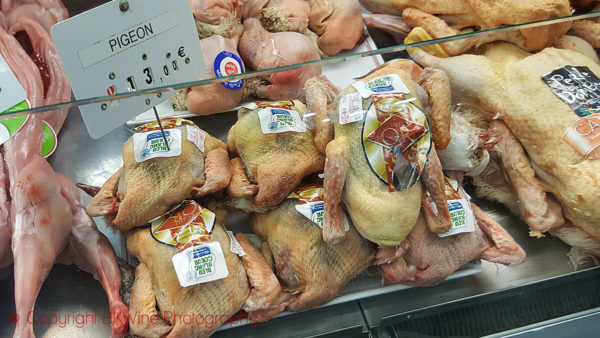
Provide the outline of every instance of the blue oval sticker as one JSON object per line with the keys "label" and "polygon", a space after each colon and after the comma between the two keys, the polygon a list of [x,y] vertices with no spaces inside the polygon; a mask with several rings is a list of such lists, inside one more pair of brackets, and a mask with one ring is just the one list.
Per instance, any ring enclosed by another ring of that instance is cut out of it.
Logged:
{"label": "blue oval sticker", "polygon": [[[222,51],[216,56],[213,64],[215,75],[219,77],[234,75],[244,73],[243,63],[239,56],[230,52]],[[223,82],[220,83],[225,87],[234,90],[242,88],[244,82],[243,78],[239,80]]]}

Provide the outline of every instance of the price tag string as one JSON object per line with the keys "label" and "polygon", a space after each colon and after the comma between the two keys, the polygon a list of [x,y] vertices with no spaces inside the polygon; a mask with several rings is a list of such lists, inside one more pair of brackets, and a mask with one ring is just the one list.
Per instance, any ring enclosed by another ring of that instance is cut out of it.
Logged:
{"label": "price tag string", "polygon": [[167,139],[161,122],[157,111],[156,106],[154,106],[153,109],[156,119],[164,140],[167,150],[168,151],[170,151],[170,147],[169,147]]}

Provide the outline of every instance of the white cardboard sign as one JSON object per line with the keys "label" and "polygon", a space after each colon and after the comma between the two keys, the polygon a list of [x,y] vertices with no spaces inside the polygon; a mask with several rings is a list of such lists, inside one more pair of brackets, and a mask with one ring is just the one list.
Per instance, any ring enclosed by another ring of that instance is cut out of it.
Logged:
{"label": "white cardboard sign", "polygon": [[23,88],[8,65],[0,54],[0,112],[3,112],[26,99],[26,94]]}
{"label": "white cardboard sign", "polygon": [[[189,0],[127,0],[128,10],[121,10],[120,1],[112,1],[52,26],[51,34],[76,99],[84,99],[117,94],[199,80],[205,75],[205,65]],[[114,101],[89,104],[80,106],[80,110],[89,133],[94,138],[99,138],[132,118],[165,100],[175,92],[169,92],[140,96],[134,96]]]}

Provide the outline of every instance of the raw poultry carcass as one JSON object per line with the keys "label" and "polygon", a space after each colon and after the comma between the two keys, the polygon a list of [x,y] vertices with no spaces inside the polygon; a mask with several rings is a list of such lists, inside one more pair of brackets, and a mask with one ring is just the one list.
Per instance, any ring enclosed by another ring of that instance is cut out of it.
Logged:
{"label": "raw poultry carcass", "polygon": [[121,273],[117,263],[114,250],[106,236],[99,231],[93,221],[86,213],[80,197],[80,191],[70,179],[60,174],[55,174],[62,188],[62,195],[69,204],[73,218],[71,233],[67,247],[59,259],[62,264],[75,264],[83,270],[93,274],[101,283],[107,294],[109,302],[111,317],[112,337],[123,337],[127,335],[128,319],[128,311],[119,294],[121,285]]}
{"label": "raw poultry carcass", "polygon": [[[258,19],[251,18],[244,21],[244,30],[238,47],[241,57],[251,70],[261,70],[291,65],[320,59],[319,49],[304,35],[296,32],[286,32],[270,33],[263,27]],[[250,92],[260,97],[275,100],[303,99],[304,95],[304,84],[310,78],[321,74],[322,68],[320,64],[309,64],[296,69],[279,71],[255,80]]]}
{"label": "raw poultry carcass", "polygon": [[198,33],[201,39],[214,35],[221,35],[228,38],[237,34],[238,26],[240,25],[242,16],[242,0],[189,0],[195,20]]}
{"label": "raw poultry carcass", "polygon": [[[362,4],[373,13],[382,13],[398,15],[402,15],[403,23],[393,23],[387,17],[367,16],[365,20],[367,24],[380,28],[391,24],[390,30],[395,31],[407,28],[422,27],[432,38],[439,38],[469,32],[473,29],[480,30],[500,27],[504,25],[511,25],[571,15],[571,8],[568,0],[539,0],[531,1],[509,0],[496,1],[478,0],[428,1],[401,1],[361,0]],[[457,55],[483,43],[500,40],[512,42],[528,50],[540,50],[549,45],[568,31],[571,26],[570,22],[525,29],[509,32],[494,32],[477,37],[467,38],[441,44],[444,51],[450,55]]]}
{"label": "raw poultry carcass", "polygon": [[304,33],[308,29],[310,8],[309,0],[243,0],[244,20],[251,18],[259,19],[263,26],[270,32],[275,32],[290,31]]}
{"label": "raw poultry carcass", "polygon": [[[335,211],[341,197],[356,228],[365,238],[382,246],[394,246],[400,244],[408,234],[417,220],[422,200],[429,201],[423,205],[429,216],[428,221],[431,230],[438,233],[447,231],[451,224],[446,200],[443,190],[443,174],[433,144],[439,150],[446,148],[450,140],[450,95],[447,79],[443,73],[429,69],[424,70],[409,60],[396,60],[383,65],[364,78],[345,89],[338,98],[333,116],[335,139],[327,145],[325,172],[325,218],[324,229],[343,236],[343,230]],[[425,197],[419,175],[431,195]],[[434,201],[435,208],[430,206],[430,198]],[[429,117],[430,128],[424,113]],[[433,143],[429,135],[433,133]]]}
{"label": "raw poultry carcass", "polygon": [[349,280],[355,277],[370,265],[374,257],[375,250],[373,245],[361,237],[351,224],[343,240],[335,244],[328,244],[323,241],[321,229],[310,219],[301,214],[296,208],[300,202],[296,199],[289,198],[273,210],[252,216],[252,229],[262,241],[261,251],[272,264],[282,284],[282,289],[284,293],[292,294],[292,299],[285,309],[291,311],[303,311],[322,305],[333,299],[339,293]]}
{"label": "raw poultry carcass", "polygon": [[[266,309],[279,293],[280,285],[264,259],[246,238],[241,238],[239,244],[245,253],[241,260],[232,250],[235,244],[225,231],[223,224],[226,213],[217,210],[215,223],[209,236],[208,228],[194,232],[194,238],[203,244],[209,241],[218,243],[225,259],[220,262],[218,252],[213,249],[209,252],[214,258],[214,276],[222,270],[225,262],[227,274],[224,278],[183,287],[175,270],[172,258],[178,251],[174,244],[182,245],[182,241],[174,242],[184,227],[161,231],[171,233],[167,240],[160,234],[161,228],[141,228],[130,234],[127,240],[128,251],[141,261],[136,270],[136,278],[132,289],[129,308],[131,333],[141,337],[159,337],[167,334],[171,337],[207,337],[215,331],[233,315],[243,308],[249,312]],[[153,317],[159,319],[152,322],[143,319]],[[203,225],[209,226],[205,216]],[[192,320],[183,320],[191,316]],[[196,250],[194,246],[187,249]]]}
{"label": "raw poultry carcass", "polygon": [[[586,19],[573,21],[571,29],[569,32],[571,34],[579,37],[585,40],[589,43],[595,48],[600,48],[600,19],[596,18],[592,18],[590,19]],[[572,6],[578,10],[585,10],[589,9],[590,5],[593,6],[590,11],[600,11],[600,2],[596,1],[587,1],[572,1]]]}
{"label": "raw poultry carcass", "polygon": [[[44,105],[51,105],[70,101],[71,97],[71,89],[61,63],[50,35],[35,19],[30,12],[21,12],[15,16],[10,28],[11,33],[21,37],[25,42],[27,46],[31,46],[31,50],[27,52],[38,68],[42,79],[44,94]],[[60,131],[68,112],[67,107],[55,110],[46,112],[40,114],[43,121],[53,129],[56,134]]]}
{"label": "raw poultry carcass", "polygon": [[[52,17],[55,23],[67,19],[69,16],[68,12],[61,0],[1,0],[0,7],[2,12],[7,13],[14,10],[18,7],[23,5],[34,4],[41,6],[43,10],[48,12]],[[39,11],[40,9],[36,9]]]}
{"label": "raw poultry carcass", "polygon": [[361,8],[358,0],[340,0],[336,1],[322,0],[310,0],[310,15],[309,28],[318,35],[317,43],[320,50],[327,56],[333,56],[339,54],[342,50],[351,49],[356,45],[363,35],[364,26],[361,15]]}
{"label": "raw poultry carcass", "polygon": [[[246,80],[233,80],[235,81],[215,82],[186,89],[172,97],[171,101],[175,103],[178,110],[188,110],[197,115],[206,115],[230,110],[239,104],[245,93]],[[239,74],[244,72],[244,65],[237,51],[238,42],[241,32],[242,26],[239,24],[236,34],[229,39],[220,35],[213,35],[200,40],[200,44],[202,49],[207,71],[205,79],[224,76]]]}
{"label": "raw poultry carcass", "polygon": [[258,102],[241,108],[238,112],[238,121],[229,131],[227,145],[232,157],[239,156],[232,159],[233,175],[228,191],[229,196],[236,198],[250,198],[255,205],[261,207],[270,207],[281,203],[301,181],[305,176],[323,169],[325,158],[315,145],[312,132],[307,129],[304,117],[307,112],[306,107],[299,101],[281,101],[277,102]]}
{"label": "raw poultry carcass", "polygon": [[[548,48],[536,54],[531,54],[513,45],[497,43],[487,47],[484,55],[465,55],[443,59],[434,57],[417,50],[410,54],[422,64],[444,70],[448,74],[454,94],[453,100],[470,106],[486,120],[491,121],[488,144],[500,158],[499,166],[507,179],[521,215],[532,231],[532,235],[538,236],[549,230],[574,247],[573,254],[580,257],[586,253],[598,256],[600,252],[600,215],[597,208],[597,202],[600,195],[599,175],[600,165],[597,159],[597,142],[594,138],[597,121],[600,66],[584,55],[568,50]],[[491,189],[498,184],[490,183],[487,190]],[[499,175],[486,175],[492,178]]]}
{"label": "raw poultry carcass", "polygon": [[[25,319],[33,310],[35,301],[43,283],[58,256],[63,250],[69,239],[73,222],[73,216],[69,204],[61,194],[61,187],[56,175],[48,163],[39,155],[35,154],[30,157],[27,165],[20,170],[17,180],[11,183],[11,200],[12,246],[14,261],[15,295],[16,312],[20,318]],[[17,324],[14,337],[33,337],[33,322],[21,319]],[[41,121],[37,121],[39,133],[41,140]],[[35,153],[41,152],[39,147]],[[30,121],[35,119],[30,117]]]}
{"label": "raw poultry carcass", "polygon": [[123,167],[110,177],[87,206],[86,210],[89,216],[107,216],[117,213],[111,224],[123,232],[143,225],[165,212],[173,205],[186,199],[199,197],[222,190],[228,186],[231,176],[229,158],[224,143],[197,127],[190,121],[178,119],[163,119],[162,123],[169,145],[167,149],[158,125],[156,121],[139,127],[132,137],[123,146]]}
{"label": "raw poultry carcass", "polygon": [[430,286],[440,283],[466,263],[477,258],[510,266],[519,264],[525,260],[526,255],[523,250],[502,227],[483,211],[471,203],[476,222],[473,232],[457,234],[447,237],[440,237],[429,230],[423,217],[419,217],[413,229],[404,241],[395,248],[387,248],[379,249],[376,262],[381,268],[388,280],[392,282],[415,286]]}

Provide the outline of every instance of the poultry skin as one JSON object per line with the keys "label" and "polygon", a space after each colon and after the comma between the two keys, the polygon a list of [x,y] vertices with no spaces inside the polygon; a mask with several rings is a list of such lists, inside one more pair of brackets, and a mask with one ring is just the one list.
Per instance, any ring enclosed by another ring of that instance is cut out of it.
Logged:
{"label": "poultry skin", "polygon": [[[229,157],[223,143],[197,127],[190,121],[182,120],[180,125],[175,125],[171,130],[181,130],[181,152],[179,156],[151,158],[141,162],[137,161],[133,141],[135,134],[123,145],[123,167],[110,177],[86,207],[86,212],[91,216],[105,216],[117,213],[111,224],[123,232],[138,226],[142,226],[168,210],[172,205],[193,197],[199,197],[222,190],[228,186],[231,176]],[[188,138],[197,137],[198,145]],[[163,118],[163,125],[170,120]],[[193,135],[187,134],[193,131]],[[160,131],[155,132],[160,135]]]}
{"label": "poultry skin", "polygon": [[[233,157],[238,156],[240,160],[235,159],[232,183],[228,189],[230,196],[235,197],[247,198],[252,197],[255,206],[270,207],[279,204],[300,182],[305,176],[323,169],[325,159],[323,154],[316,148],[311,130],[306,129],[305,124],[302,120],[307,109],[300,101],[294,101],[287,111],[295,111],[301,120],[293,122],[298,126],[304,126],[303,132],[293,131],[287,131],[275,133],[264,133],[261,126],[260,112],[274,108],[265,108],[259,106],[249,110],[243,108],[238,111],[238,120],[228,133],[227,146]],[[237,183],[257,184],[257,189],[250,188],[246,189],[238,188]]]}
{"label": "poultry skin", "polygon": [[[222,248],[228,273],[225,278],[181,288],[171,257],[179,252],[176,248],[162,243],[155,239],[148,228],[138,229],[131,233],[127,240],[128,251],[139,259],[140,263],[136,269],[136,277],[131,293],[129,312],[131,333],[137,336],[153,337],[166,335],[170,337],[208,337],[231,316],[243,308],[249,312],[262,310],[270,307],[275,297],[280,291],[279,283],[262,256],[244,237],[236,236],[241,239],[239,243],[245,253],[241,260],[236,253],[231,252],[231,240],[222,224],[226,217],[226,212],[217,211],[215,224],[210,235],[210,240],[218,242]],[[181,319],[191,315],[195,320],[189,322]],[[158,319],[154,321],[143,320],[144,316]],[[209,322],[210,316],[215,320]]]}
{"label": "poultry skin", "polygon": [[[394,23],[385,17],[367,17],[370,25],[394,31],[405,28],[422,27],[434,38],[444,37],[467,32],[473,28],[480,29],[487,29],[565,16],[571,15],[571,8],[568,0],[541,0],[529,1],[507,0],[497,1],[475,0],[431,1],[401,1],[361,0],[362,4],[373,13],[381,13],[401,15],[403,23]],[[571,26],[571,22],[557,24],[531,28],[510,32],[497,32],[478,37],[468,38],[440,44],[444,51],[450,55],[457,55],[483,43],[500,40],[512,42],[528,50],[542,50],[568,31]]]}
{"label": "poultry skin", "polygon": [[[271,33],[264,28],[258,19],[250,18],[244,21],[244,31],[240,39],[238,50],[242,58],[249,68],[253,70],[260,70],[291,65],[320,59],[319,50],[309,38],[300,33],[294,32],[283,32]],[[259,97],[275,100],[282,100],[303,99],[305,95],[304,88],[305,83],[308,79],[321,74],[323,67],[319,64],[309,64],[296,69],[280,71],[255,80],[251,86],[250,80],[247,86],[249,92]]]}
{"label": "poultry skin", "polygon": [[267,261],[273,261],[276,272],[281,281],[284,292],[299,293],[284,309],[291,311],[303,311],[322,305],[334,298],[339,293],[349,280],[355,277],[370,265],[374,257],[375,250],[373,245],[362,238],[352,225],[342,241],[335,244],[326,244],[322,238],[321,229],[309,219],[299,213],[294,206],[300,202],[294,199],[290,199],[285,201],[276,208],[265,213],[253,214],[251,222],[253,232],[257,234],[263,242],[260,252],[267,253]]}
{"label": "poultry skin", "polygon": [[442,238],[429,231],[423,217],[419,217],[412,231],[402,243],[394,249],[386,248],[379,250],[377,254],[378,262],[387,279],[394,283],[399,283],[414,286],[429,286],[439,284],[463,265],[474,259],[480,258],[495,263],[507,265],[517,265],[525,260],[526,254],[507,232],[488,215],[472,203],[473,210],[477,223],[474,232],[464,233]]}
{"label": "poultry skin", "polygon": [[[557,232],[564,228],[570,229],[570,239],[562,239],[575,247],[580,247],[598,255],[600,247],[600,215],[596,206],[600,190],[599,178],[600,162],[586,157],[567,142],[569,138],[563,135],[571,125],[577,126],[583,108],[571,106],[564,100],[579,82],[586,85],[590,92],[583,89],[578,93],[587,99],[598,87],[600,66],[591,59],[575,51],[552,48],[548,48],[536,54],[531,54],[513,45],[502,43],[488,45],[483,55],[464,55],[443,59],[434,57],[419,50],[414,51],[410,54],[422,64],[445,70],[450,79],[455,101],[470,105],[486,120],[496,120],[489,124],[492,135],[488,143],[497,150],[502,167],[523,218],[536,237],[551,229]],[[560,79],[576,79],[574,87],[561,86]],[[593,100],[582,105],[594,112]],[[577,71],[583,72],[586,81],[576,75]],[[561,75],[565,70],[569,70],[568,75]],[[591,124],[590,135],[595,130]]]}
{"label": "poultry skin", "polygon": [[[357,92],[353,86],[349,86],[338,97],[333,115],[335,139],[327,145],[327,163],[325,169],[325,205],[335,206],[340,195],[356,228],[365,238],[382,246],[395,246],[402,242],[415,223],[419,214],[423,192],[422,185],[418,182],[407,189],[390,192],[388,188],[373,171],[364,151],[362,140],[363,123],[339,124],[340,97]],[[397,60],[387,63],[369,74],[363,81],[370,81],[384,75],[394,74],[398,76],[410,92],[415,94],[416,106],[423,106],[431,124],[434,144],[441,150],[448,146],[450,139],[449,127],[450,123],[450,97],[447,80],[444,74],[422,69],[412,62],[405,60]],[[437,219],[437,224],[429,223],[430,228],[436,232],[446,232],[450,226],[450,218],[444,193],[439,191],[443,186],[443,174],[433,147],[423,174],[423,182],[431,193],[436,206],[436,210],[429,209],[429,203],[425,203],[426,211],[431,214],[430,220]],[[325,226],[335,218],[325,209]],[[362,100],[362,110],[369,110],[370,100]],[[412,80],[417,78],[422,87]],[[331,226],[337,227],[339,232],[339,222]],[[337,201],[330,201],[331,197]]]}

